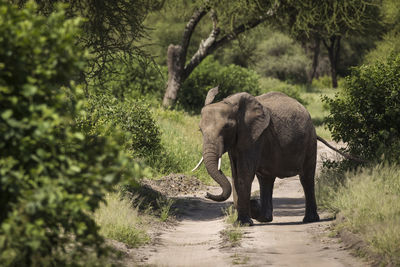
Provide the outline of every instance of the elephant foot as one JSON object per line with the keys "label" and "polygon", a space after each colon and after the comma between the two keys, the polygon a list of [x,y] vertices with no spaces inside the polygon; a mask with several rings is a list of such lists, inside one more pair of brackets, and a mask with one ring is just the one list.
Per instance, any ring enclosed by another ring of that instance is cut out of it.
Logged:
{"label": "elephant foot", "polygon": [[271,222],[273,220],[273,216],[272,215],[270,216],[261,216],[255,219],[259,222]]}
{"label": "elephant foot", "polygon": [[316,222],[320,220],[319,215],[316,213],[312,214],[306,214],[304,218],[303,219],[303,223],[307,223]]}
{"label": "elephant foot", "polygon": [[258,200],[254,199],[253,198],[250,202],[250,217],[260,222],[271,222],[273,219],[272,212],[269,213],[271,214],[266,215],[262,215],[261,212],[261,207]]}
{"label": "elephant foot", "polygon": [[252,219],[248,216],[243,216],[239,215],[237,221],[236,220],[235,225],[244,226],[253,226],[254,224]]}
{"label": "elephant foot", "polygon": [[250,202],[250,217],[254,219],[258,219],[256,218],[260,217],[260,208],[261,208],[259,203],[258,200],[254,199],[251,199]]}

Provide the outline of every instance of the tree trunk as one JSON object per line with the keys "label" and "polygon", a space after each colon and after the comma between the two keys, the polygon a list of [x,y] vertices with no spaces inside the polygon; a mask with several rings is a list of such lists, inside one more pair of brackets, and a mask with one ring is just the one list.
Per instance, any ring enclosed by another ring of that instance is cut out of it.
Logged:
{"label": "tree trunk", "polygon": [[185,66],[187,51],[192,33],[193,33],[197,24],[209,10],[205,9],[200,9],[195,11],[185,28],[182,39],[181,45],[169,45],[167,54],[168,76],[168,82],[163,100],[163,104],[164,108],[169,108],[175,104],[178,92],[182,84],[195,68],[210,54],[218,48],[224,45],[237,37],[237,35],[258,25],[266,19],[264,18],[258,18],[245,24],[242,24],[237,27],[230,33],[217,40],[220,30],[217,26],[217,18],[215,13],[211,9],[211,17],[213,24],[213,28],[209,36],[204,40],[202,40],[196,53],[192,57],[190,61]]}
{"label": "tree trunk", "polygon": [[335,36],[335,35],[329,38],[329,45],[324,39],[323,42],[328,51],[328,55],[330,63],[331,73],[332,85],[333,89],[338,87],[337,76],[337,67],[339,60],[340,45],[341,37],[339,36]]}
{"label": "tree trunk", "polygon": [[166,91],[163,100],[163,106],[167,108],[173,106],[176,100],[178,91],[181,87],[183,75],[182,52],[183,48],[179,45],[171,45],[168,48],[167,55],[168,81]]}
{"label": "tree trunk", "polygon": [[319,63],[320,45],[320,39],[319,37],[315,37],[313,49],[313,57],[312,68],[310,76],[309,83],[311,84],[316,75],[317,69]]}

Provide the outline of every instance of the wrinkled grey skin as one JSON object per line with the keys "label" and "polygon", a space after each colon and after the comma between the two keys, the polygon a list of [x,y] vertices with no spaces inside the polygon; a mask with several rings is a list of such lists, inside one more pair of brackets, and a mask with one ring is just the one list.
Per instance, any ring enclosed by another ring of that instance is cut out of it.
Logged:
{"label": "wrinkled grey skin", "polygon": [[[319,220],[314,191],[314,181],[316,162],[317,136],[308,111],[296,100],[278,92],[271,92],[266,94],[255,97],[247,93],[240,93],[232,95],[220,102],[206,105],[202,108],[200,127],[203,137],[203,153],[204,163],[209,174],[221,187],[223,191],[220,195],[207,194],[208,198],[217,201],[223,201],[230,197],[232,190],[235,206],[238,212],[238,223],[253,225],[252,218],[262,222],[272,222],[272,195],[274,182],[276,177],[283,178],[299,175],[305,193],[306,205],[305,216],[302,222],[314,222]],[[218,159],[227,151],[230,159],[233,181],[233,189],[223,173],[217,169]],[[256,174],[260,185],[260,203],[255,200],[250,201],[251,185]],[[212,100],[208,99],[209,104]]]}

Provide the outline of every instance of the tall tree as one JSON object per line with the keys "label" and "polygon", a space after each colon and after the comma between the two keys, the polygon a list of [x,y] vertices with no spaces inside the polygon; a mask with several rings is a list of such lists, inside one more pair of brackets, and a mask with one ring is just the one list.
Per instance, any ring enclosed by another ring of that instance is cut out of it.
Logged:
{"label": "tall tree", "polygon": [[382,37],[382,39],[377,42],[376,48],[372,50],[366,55],[365,60],[366,63],[372,63],[377,60],[386,60],[389,54],[400,54],[400,6],[398,0],[382,0],[381,12],[383,17],[383,22],[385,26],[385,32]]}
{"label": "tall tree", "polygon": [[[169,45],[167,53],[168,81],[163,100],[163,107],[170,107],[174,105],[177,97],[177,94],[182,84],[188,77],[191,73],[202,61],[205,58],[217,49],[223,46],[236,38],[240,34],[255,27],[266,20],[274,14],[274,7],[271,3],[274,1],[246,1],[242,0],[230,1],[213,1],[198,1],[199,3],[194,6],[192,15],[184,28],[180,44],[173,44]],[[212,28],[208,36],[199,43],[198,50],[188,59],[188,48],[193,34],[199,22],[207,16],[208,14]]]}
{"label": "tall tree", "polygon": [[[335,1],[328,1],[306,0],[301,1],[293,0],[287,0],[285,4],[281,7],[285,9],[283,18],[289,19],[292,33],[309,36],[311,40],[321,40],[328,53],[330,64],[332,83],[333,88],[337,88],[337,69],[340,58],[341,44],[342,39],[350,35],[371,33],[380,28],[379,25],[380,18],[379,7],[380,0],[357,0]],[[315,46],[315,52],[319,54],[319,44]]]}

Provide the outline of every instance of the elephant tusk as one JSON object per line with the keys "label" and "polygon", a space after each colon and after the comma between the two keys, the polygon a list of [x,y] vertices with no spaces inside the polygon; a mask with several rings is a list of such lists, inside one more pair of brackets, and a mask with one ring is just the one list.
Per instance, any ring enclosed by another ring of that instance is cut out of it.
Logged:
{"label": "elephant tusk", "polygon": [[222,158],[219,158],[218,163],[218,170],[221,170],[221,164]]}
{"label": "elephant tusk", "polygon": [[203,156],[198,163],[195,167],[196,168],[194,168],[191,170],[192,172],[196,170],[201,164],[203,161]]}

